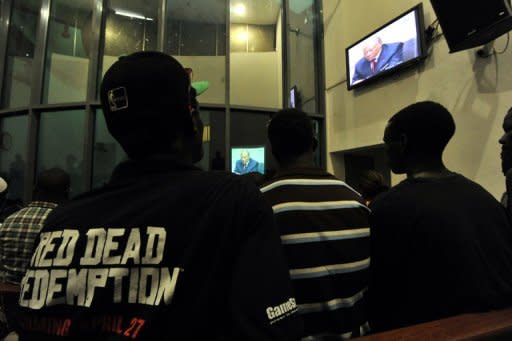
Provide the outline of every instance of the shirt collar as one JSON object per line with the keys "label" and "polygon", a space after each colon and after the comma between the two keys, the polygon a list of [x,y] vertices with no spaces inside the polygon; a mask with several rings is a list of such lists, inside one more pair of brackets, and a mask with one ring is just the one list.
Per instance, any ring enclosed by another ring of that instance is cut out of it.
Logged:
{"label": "shirt collar", "polygon": [[57,207],[58,205],[58,204],[50,202],[40,201],[33,201],[28,204],[27,207],[33,207],[42,208],[53,209]]}
{"label": "shirt collar", "polygon": [[331,175],[322,169],[321,169],[317,167],[307,167],[303,168],[295,168],[280,170],[276,173],[272,180],[280,178],[290,177],[297,176],[310,176],[308,175],[317,176],[331,176]]}

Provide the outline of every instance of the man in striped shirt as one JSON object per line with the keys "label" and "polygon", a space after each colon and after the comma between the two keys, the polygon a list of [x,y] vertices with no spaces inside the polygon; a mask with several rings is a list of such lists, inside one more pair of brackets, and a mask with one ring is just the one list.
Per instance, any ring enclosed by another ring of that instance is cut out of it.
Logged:
{"label": "man in striped shirt", "polygon": [[314,137],[311,119],[304,113],[294,108],[278,112],[269,123],[268,134],[273,154],[278,162],[280,169],[272,181],[260,189],[272,206],[279,230],[295,291],[299,312],[304,319],[305,333],[302,340],[325,340],[350,338],[366,333],[368,326],[365,311],[365,294],[368,283],[369,251],[369,211],[363,203],[360,195],[342,181],[330,174],[314,166],[313,153],[318,143]]}

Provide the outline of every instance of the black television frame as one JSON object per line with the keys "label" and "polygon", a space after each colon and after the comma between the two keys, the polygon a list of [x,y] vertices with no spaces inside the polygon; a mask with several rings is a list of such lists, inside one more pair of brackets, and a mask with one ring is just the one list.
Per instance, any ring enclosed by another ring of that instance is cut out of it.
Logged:
{"label": "black television frame", "polygon": [[[425,37],[425,28],[424,19],[423,4],[419,3],[376,29],[362,38],[345,48],[346,80],[347,90],[350,90],[362,87],[375,82],[406,68],[419,63],[427,57],[427,49]],[[395,22],[399,20],[405,16],[410,14],[412,12],[416,12],[416,29],[418,33],[418,39],[419,55],[392,68],[381,72],[356,84],[351,85],[351,80],[349,60],[349,50],[353,47]]]}

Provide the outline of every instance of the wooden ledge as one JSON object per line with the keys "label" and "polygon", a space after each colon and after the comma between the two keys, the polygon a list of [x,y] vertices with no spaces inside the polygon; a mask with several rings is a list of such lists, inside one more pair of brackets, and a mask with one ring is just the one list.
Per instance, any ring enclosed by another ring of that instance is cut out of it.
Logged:
{"label": "wooden ledge", "polygon": [[512,307],[508,309],[483,313],[470,314],[466,314],[407,327],[358,338],[355,340],[362,341],[391,341],[398,340],[402,341],[457,340],[512,340]]}

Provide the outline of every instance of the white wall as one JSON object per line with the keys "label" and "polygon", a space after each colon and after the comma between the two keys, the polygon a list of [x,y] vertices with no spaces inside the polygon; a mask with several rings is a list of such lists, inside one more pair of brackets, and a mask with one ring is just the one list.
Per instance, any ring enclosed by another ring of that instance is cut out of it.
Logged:
{"label": "white wall", "polygon": [[232,105],[249,106],[267,108],[282,108],[282,37],[281,16],[280,14],[277,21],[276,38],[276,51],[268,52],[235,52],[230,54],[230,75],[231,79],[230,88],[230,100]]}
{"label": "white wall", "polygon": [[[417,4],[417,0],[395,0],[392,7],[389,1],[324,0],[325,51],[326,81],[327,149],[329,153],[381,143],[384,129],[388,119],[401,108],[417,101],[430,100],[440,102],[452,112],[457,126],[456,134],[448,146],[444,157],[446,165],[453,171],[459,172],[482,185],[498,198],[504,190],[503,177],[500,170],[499,149],[498,140],[501,135],[501,123],[506,112],[512,105],[512,47],[504,54],[484,59],[475,57],[476,49],[450,54],[443,38],[434,44],[433,52],[423,66],[407,70],[359,91],[347,91],[345,83],[337,84],[345,80],[345,48],[398,15]],[[423,1],[426,25],[432,23],[436,18],[429,1]],[[335,171],[339,162],[328,157],[328,166],[331,171]],[[500,51],[505,45],[506,37],[500,37],[495,44]],[[393,184],[397,183],[402,177],[393,176]]]}

